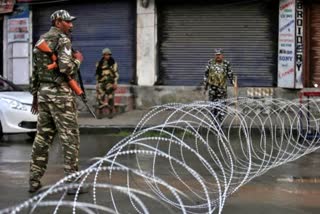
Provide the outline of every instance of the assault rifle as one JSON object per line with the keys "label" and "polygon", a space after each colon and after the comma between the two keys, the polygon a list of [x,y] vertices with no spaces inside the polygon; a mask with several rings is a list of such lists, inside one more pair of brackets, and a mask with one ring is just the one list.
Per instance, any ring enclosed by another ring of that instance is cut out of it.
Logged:
{"label": "assault rifle", "polygon": [[[79,85],[77,81],[70,76],[69,75],[65,75],[69,86],[74,93],[81,98],[82,101],[89,111],[93,117],[97,119],[96,115],[95,114],[92,109],[88,105],[86,97],[85,92],[83,85],[81,76],[80,69],[78,71],[78,75],[81,86],[80,88]],[[47,54],[51,59],[53,63],[48,65],[47,66],[48,70],[52,70],[59,67],[58,66],[56,60],[57,62],[57,57],[52,51],[45,40],[43,39],[42,39],[36,44],[36,48],[37,48],[42,52]]]}

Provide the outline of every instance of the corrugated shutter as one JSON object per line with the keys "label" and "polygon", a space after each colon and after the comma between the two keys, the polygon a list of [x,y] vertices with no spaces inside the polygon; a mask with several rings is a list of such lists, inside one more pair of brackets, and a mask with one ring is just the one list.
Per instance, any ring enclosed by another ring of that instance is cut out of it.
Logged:
{"label": "corrugated shutter", "polygon": [[240,86],[272,86],[276,84],[277,62],[277,50],[278,6],[278,1],[232,1],[228,0],[220,1],[205,1],[201,0],[184,2],[184,3],[172,1],[161,2],[159,19],[160,31],[159,29],[160,51],[160,77],[162,74],[165,84],[170,85],[198,85],[203,79],[205,65],[213,54],[214,48],[223,48],[225,53],[225,58],[231,62],[234,71],[238,76]]}
{"label": "corrugated shutter", "polygon": [[1,16],[0,18],[0,32],[1,30],[0,37],[0,75],[3,75],[3,20]]}
{"label": "corrugated shutter", "polygon": [[311,7],[310,13],[311,27],[311,35],[310,33],[311,41],[311,46],[310,44],[311,50],[311,77],[312,85],[315,83],[319,84],[320,82],[320,4],[318,3],[314,3]]}
{"label": "corrugated shutter", "polygon": [[36,42],[40,35],[46,32],[50,27],[50,16],[55,10],[62,9],[68,10],[70,14],[78,18],[74,23],[73,42],[73,48],[80,50],[83,54],[85,59],[81,67],[81,71],[83,78],[85,84],[95,84],[95,63],[101,59],[101,50],[106,47],[112,48],[113,56],[119,65],[120,77],[119,83],[129,83],[132,79],[135,68],[135,63],[136,59],[135,54],[135,31],[136,27],[135,20],[135,2],[131,1],[113,0],[115,1],[91,1],[81,2],[74,4],[47,4],[33,7],[33,22],[34,42]]}

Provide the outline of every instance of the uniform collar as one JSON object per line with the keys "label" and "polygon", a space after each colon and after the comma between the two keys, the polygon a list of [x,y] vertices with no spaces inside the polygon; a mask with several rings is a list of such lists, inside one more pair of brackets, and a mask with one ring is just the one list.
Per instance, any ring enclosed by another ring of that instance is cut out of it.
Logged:
{"label": "uniform collar", "polygon": [[67,36],[65,33],[64,33],[58,28],[54,26],[53,25],[50,29],[50,31],[51,31],[55,32],[59,34],[63,34]]}

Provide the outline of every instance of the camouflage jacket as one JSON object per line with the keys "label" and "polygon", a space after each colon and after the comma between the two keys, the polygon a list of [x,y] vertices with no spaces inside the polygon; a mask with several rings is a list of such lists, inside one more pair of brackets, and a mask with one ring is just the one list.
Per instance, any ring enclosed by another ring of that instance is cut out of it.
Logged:
{"label": "camouflage jacket", "polygon": [[71,42],[67,35],[66,35],[56,27],[51,27],[51,29],[46,33],[42,35],[40,39],[44,39],[47,43],[51,50],[56,54],[57,58],[58,69],[52,70],[47,70],[47,65],[52,63],[51,59],[49,55],[40,51],[36,46],[33,50],[33,67],[31,85],[31,91],[33,95],[38,95],[38,102],[46,102],[50,100],[54,100],[59,97],[69,98],[74,95],[72,91],[68,85],[64,74],[68,75],[73,76],[75,75],[80,66],[80,61],[76,59],[72,56]]}
{"label": "camouflage jacket", "polygon": [[96,63],[97,70],[96,71],[96,79],[98,83],[106,82],[111,83],[117,84],[117,82],[119,78],[118,68],[118,64],[112,59],[108,61],[101,59],[100,62]]}
{"label": "camouflage jacket", "polygon": [[228,78],[232,84],[233,78],[233,72],[231,68],[230,62],[226,61],[228,60],[223,60],[223,62],[219,63],[218,63],[213,59],[211,59],[208,63],[206,67],[204,79],[204,83],[206,88],[209,86],[214,87],[226,89],[227,87],[227,80]]}

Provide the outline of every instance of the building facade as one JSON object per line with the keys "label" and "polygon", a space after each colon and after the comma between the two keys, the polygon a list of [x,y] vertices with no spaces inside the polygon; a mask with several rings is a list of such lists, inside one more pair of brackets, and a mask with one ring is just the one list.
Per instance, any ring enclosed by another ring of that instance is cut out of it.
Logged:
{"label": "building facade", "polygon": [[[23,1],[15,1],[20,5],[25,5],[23,10],[29,14],[20,16],[9,14],[3,15],[3,50],[2,54],[3,62],[3,75],[19,84],[27,84],[31,73],[32,47],[41,34],[48,30],[50,26],[50,14],[54,11],[62,8],[67,10],[73,15],[78,17],[72,37],[74,48],[83,52],[85,60],[81,68],[84,82],[87,86],[94,85],[95,63],[101,58],[101,50],[105,47],[111,48],[114,56],[120,65],[120,84],[126,84],[135,83],[141,86],[165,85],[170,86],[197,86],[202,83],[204,70],[207,61],[212,57],[215,48],[223,48],[227,59],[232,63],[234,72],[238,77],[240,87],[267,87],[296,88],[311,87],[320,82],[320,27],[320,2],[309,0],[262,0],[258,1],[238,0],[217,0],[213,1],[205,0],[112,0],[108,1],[96,0],[83,2],[67,1],[51,3],[51,1]],[[19,35],[14,33],[16,20],[27,19],[27,29],[23,38],[19,40]]]}

